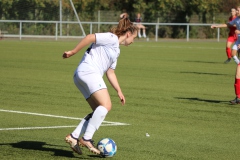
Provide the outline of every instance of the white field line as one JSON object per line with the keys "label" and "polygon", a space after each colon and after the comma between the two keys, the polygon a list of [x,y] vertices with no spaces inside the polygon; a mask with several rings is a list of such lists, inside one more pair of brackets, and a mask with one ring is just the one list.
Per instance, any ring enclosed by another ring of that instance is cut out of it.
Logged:
{"label": "white field line", "polygon": [[24,127],[10,128],[0,128],[0,131],[9,130],[25,130],[40,129],[51,129],[62,128],[66,128],[77,127],[75,126],[50,126],[48,127]]}
{"label": "white field line", "polygon": [[[49,126],[47,127],[23,127],[9,128],[0,128],[0,131],[13,130],[29,130],[44,129],[51,129],[66,128],[73,128],[77,126]],[[115,124],[103,124],[100,126],[113,126],[124,125],[128,125],[130,124],[117,123]]]}
{"label": "white field line", "polygon": [[[12,113],[25,114],[38,116],[42,116],[56,118],[70,119],[77,120],[82,120],[83,118],[70,117],[64,116],[60,116],[48,114],[35,113],[31,112],[24,112],[20,111],[8,110],[0,109],[0,112],[7,112]],[[0,131],[7,130],[23,130],[40,129],[45,129],[62,128],[68,128],[77,127],[75,126],[49,126],[47,127],[25,127],[9,128],[0,128]],[[103,121],[103,124],[100,126],[112,126],[125,125],[129,125],[131,124],[117,122]]]}

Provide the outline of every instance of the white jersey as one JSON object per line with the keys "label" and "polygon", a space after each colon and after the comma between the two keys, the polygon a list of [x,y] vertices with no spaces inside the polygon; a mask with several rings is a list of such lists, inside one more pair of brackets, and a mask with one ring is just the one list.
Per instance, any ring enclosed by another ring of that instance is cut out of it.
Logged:
{"label": "white jersey", "polygon": [[109,32],[105,33],[97,33],[95,34],[96,38],[96,43],[93,43],[88,49],[85,53],[76,71],[79,72],[89,72],[93,71],[93,72],[101,74],[103,76],[106,71],[110,68],[115,69],[117,64],[117,58],[118,58],[120,54],[119,43],[118,37],[114,34]]}

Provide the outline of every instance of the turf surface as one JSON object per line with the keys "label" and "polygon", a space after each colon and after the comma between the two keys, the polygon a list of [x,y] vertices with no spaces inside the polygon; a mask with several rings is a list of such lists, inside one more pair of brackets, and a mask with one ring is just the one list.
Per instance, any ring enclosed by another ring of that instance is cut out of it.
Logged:
{"label": "turf surface", "polygon": [[[240,124],[240,105],[230,105],[228,101],[235,97],[233,85],[236,65],[233,61],[228,64],[223,63],[226,59],[225,42],[215,42],[211,41],[205,42],[190,42],[170,41],[168,42],[136,42],[128,47],[121,46],[121,53],[116,71],[119,81],[126,98],[126,106],[121,106],[117,95],[107,81],[113,104],[113,108],[106,118],[106,122],[116,122],[125,123],[131,125],[123,125],[103,126],[95,133],[94,138],[96,142],[104,137],[110,137],[117,143],[118,149],[117,154],[111,159],[154,160],[158,159],[169,160],[196,160],[200,159],[233,160],[239,159],[240,155]],[[73,48],[78,41],[59,42],[49,41],[15,41],[1,40],[0,45],[0,118],[0,159],[100,159],[84,149],[84,155],[80,156],[72,152],[69,147],[64,141],[64,137],[71,132],[79,122],[78,118],[82,118],[91,111],[84,99],[74,85],[72,78],[75,69],[83,55],[83,51],[68,59],[63,60],[61,56],[64,51]],[[145,133],[149,133],[150,137],[146,137]]]}

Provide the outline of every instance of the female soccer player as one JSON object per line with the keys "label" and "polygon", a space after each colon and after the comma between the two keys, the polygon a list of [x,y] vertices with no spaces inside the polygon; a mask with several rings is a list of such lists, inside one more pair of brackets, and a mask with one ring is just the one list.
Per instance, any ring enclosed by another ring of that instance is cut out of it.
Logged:
{"label": "female soccer player", "polygon": [[[236,57],[236,53],[232,53],[232,52],[231,48],[234,43],[237,39],[237,37],[235,33],[236,27],[234,26],[228,26],[229,30],[229,32],[226,44],[226,52],[228,59],[223,63],[229,63],[231,61],[232,55],[234,60],[237,59],[238,61],[237,55]],[[230,22],[236,18],[237,17],[237,13],[235,8],[231,8],[231,16],[229,18],[229,22]],[[211,28],[214,28],[227,27],[226,23],[221,25],[212,25]]]}
{"label": "female soccer player", "polygon": [[[125,103],[125,98],[123,94],[114,71],[116,67],[118,58],[120,54],[119,44],[127,46],[134,42],[134,38],[136,38],[138,32],[138,28],[126,17],[124,16],[119,22],[118,26],[111,29],[110,32],[104,33],[100,33],[90,34],[86,36],[83,40],[79,42],[77,46],[72,50],[64,52],[63,58],[68,58],[72,56],[78,52],[86,46],[90,45],[86,51],[75,72],[73,77],[75,85],[80,91],[90,106],[93,112],[87,115],[79,124],[73,132],[65,137],[66,142],[70,144],[70,146],[73,150],[79,154],[83,154],[79,146],[86,147],[92,152],[96,154],[100,154],[100,151],[94,147],[93,143],[92,138],[95,132],[100,126],[108,112],[111,110],[112,106],[110,96],[103,78],[104,73],[106,73],[106,77],[112,86],[117,92],[119,98],[123,106]],[[83,137],[79,141],[79,137],[84,133]]]}

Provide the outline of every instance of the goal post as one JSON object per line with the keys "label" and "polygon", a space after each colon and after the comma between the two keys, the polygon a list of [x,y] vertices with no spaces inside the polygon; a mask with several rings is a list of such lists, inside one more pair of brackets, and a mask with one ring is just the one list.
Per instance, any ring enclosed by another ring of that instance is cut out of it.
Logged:
{"label": "goal post", "polygon": [[71,5],[74,11],[76,17],[78,21],[78,22],[83,34],[83,36],[86,36],[85,32],[83,28],[80,20],[75,8],[73,3],[72,0],[70,0]]}
{"label": "goal post", "polygon": [[[69,0],[70,3],[75,15],[79,25],[84,37],[86,36],[86,34],[82,25],[79,17],[76,10],[74,5],[72,1],[73,0]],[[60,16],[59,14],[60,21],[59,19],[60,23],[60,36],[62,36],[62,0],[59,0],[59,12]]]}

